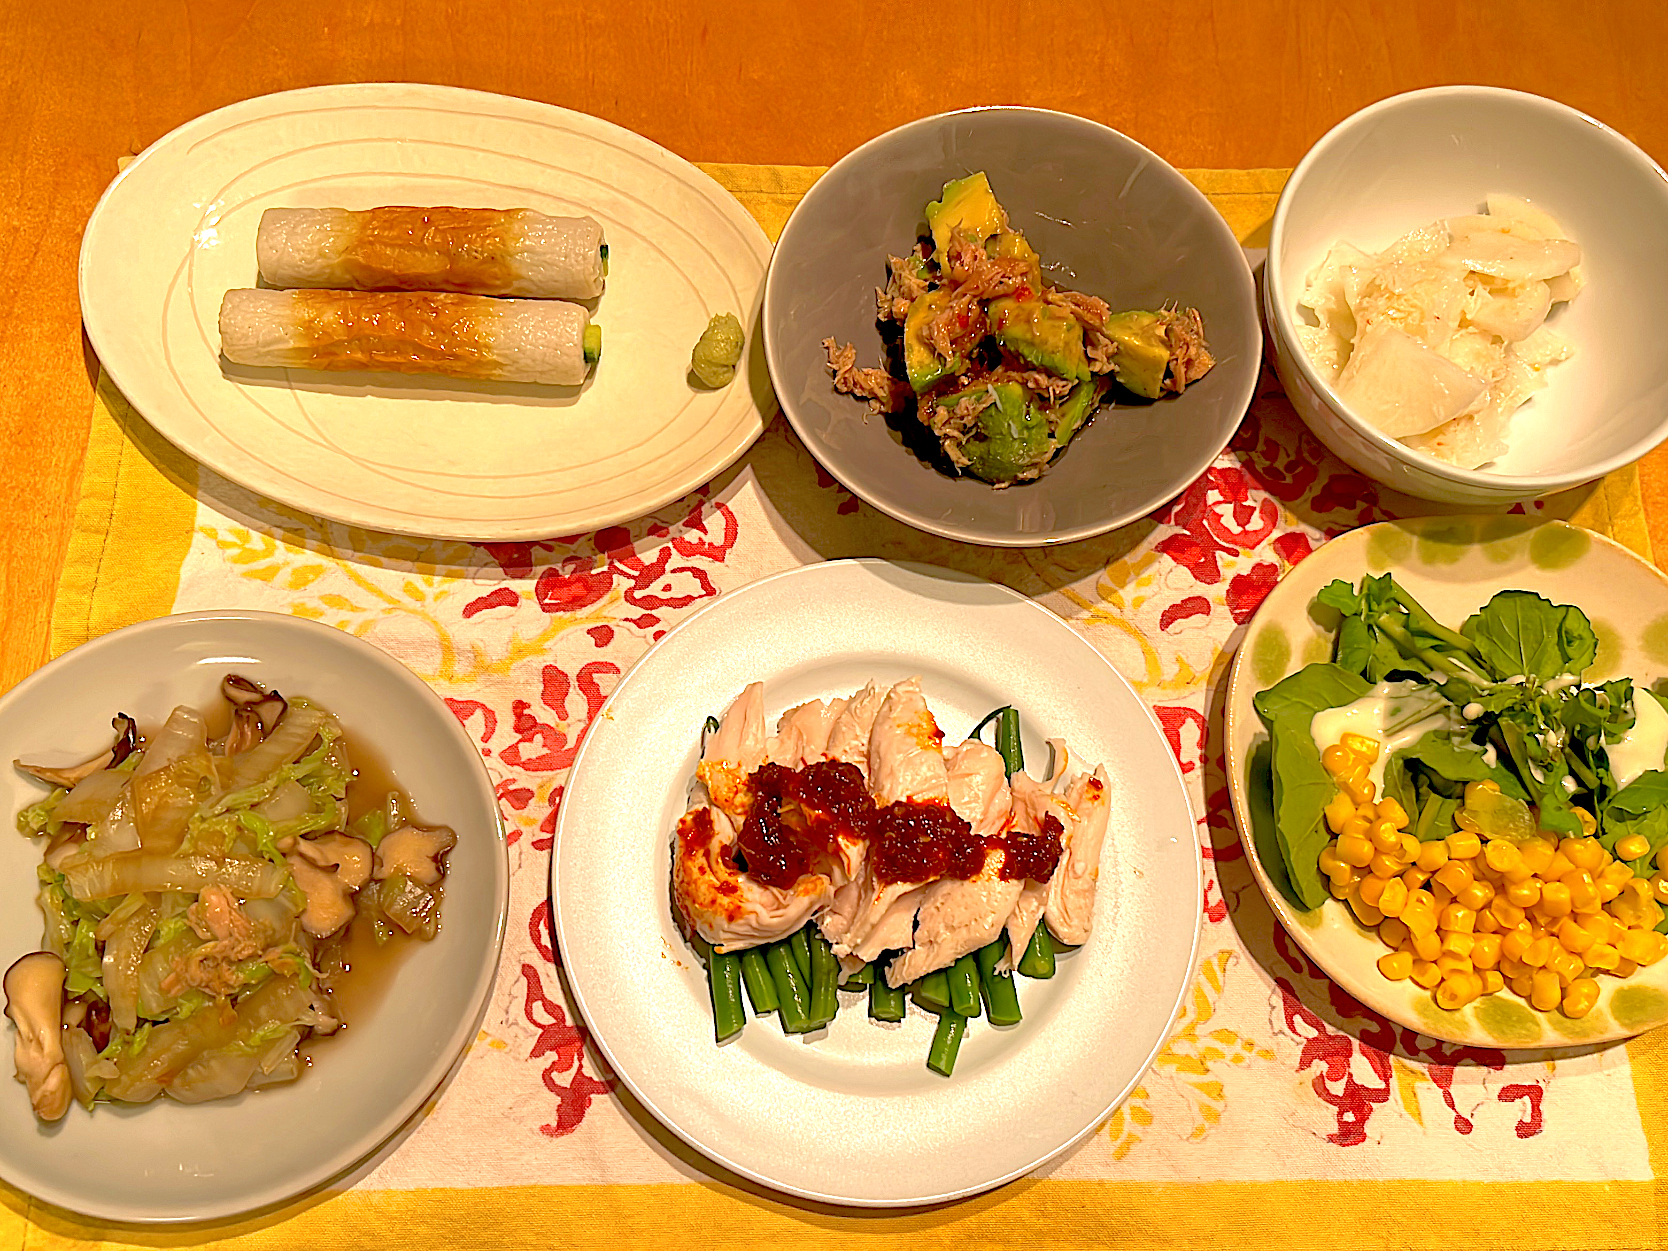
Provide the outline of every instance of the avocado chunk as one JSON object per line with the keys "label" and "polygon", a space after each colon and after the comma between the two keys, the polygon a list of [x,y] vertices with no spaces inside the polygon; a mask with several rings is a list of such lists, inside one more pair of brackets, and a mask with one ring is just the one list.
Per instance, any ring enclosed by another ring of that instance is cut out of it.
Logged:
{"label": "avocado chunk", "polygon": [[1097,407],[1103,392],[1103,385],[1098,380],[1079,383],[1049,411],[1053,421],[1053,439],[1057,448],[1064,449]]}
{"label": "avocado chunk", "polygon": [[992,193],[986,174],[980,171],[944,184],[941,199],[926,204],[925,216],[936,250],[941,253],[947,249],[953,232],[959,229],[967,237],[980,246],[1003,230],[1006,224],[1006,215]]}
{"label": "avocado chunk", "polygon": [[1146,310],[1131,310],[1110,315],[1105,330],[1118,344],[1113,359],[1113,371],[1117,381],[1134,394],[1151,399],[1159,399],[1171,357],[1171,349],[1166,332],[1167,319],[1160,313]]}
{"label": "avocado chunk", "polygon": [[1008,229],[1003,229],[988,250],[994,259],[1018,259],[1026,262],[1029,270],[1028,279],[1034,289],[1041,289],[1040,258],[1021,233]]}
{"label": "avocado chunk", "polygon": [[926,335],[926,327],[949,305],[951,298],[948,292],[940,289],[923,293],[912,302],[904,323],[903,346],[904,361],[909,382],[916,393],[924,392],[944,378],[965,369],[965,361],[959,355],[946,359],[940,356]]}
{"label": "avocado chunk", "polygon": [[1046,414],[1029,402],[1028,390],[1016,383],[994,383],[945,397],[934,403],[953,409],[959,401],[967,397],[993,393],[996,400],[978,413],[976,432],[960,448],[968,460],[963,472],[989,482],[1000,484],[1012,482],[1022,474],[1039,469],[1053,452]]}
{"label": "avocado chunk", "polygon": [[1068,310],[1036,300],[1017,300],[1010,296],[991,300],[987,308],[987,318],[993,334],[1002,346],[1034,367],[1077,382],[1088,382],[1092,377],[1085,350],[1081,325]]}

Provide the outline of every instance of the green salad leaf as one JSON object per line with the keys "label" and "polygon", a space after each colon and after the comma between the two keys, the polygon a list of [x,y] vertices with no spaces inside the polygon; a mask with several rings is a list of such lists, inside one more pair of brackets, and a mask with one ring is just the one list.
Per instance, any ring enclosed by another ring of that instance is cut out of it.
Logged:
{"label": "green salad leaf", "polygon": [[1515,589],[1497,593],[1483,608],[1464,623],[1460,632],[1476,644],[1477,652],[1499,681],[1523,676],[1545,680],[1565,675],[1579,676],[1594,662],[1598,640],[1587,618],[1577,607],[1555,605],[1541,595]]}

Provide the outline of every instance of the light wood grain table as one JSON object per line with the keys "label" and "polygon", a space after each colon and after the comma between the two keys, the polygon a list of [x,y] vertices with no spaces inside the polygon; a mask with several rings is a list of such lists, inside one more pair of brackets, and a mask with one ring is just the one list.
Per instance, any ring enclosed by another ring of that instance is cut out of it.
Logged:
{"label": "light wood grain table", "polygon": [[[1260,0],[1078,4],[977,0],[909,7],[861,0],[801,4],[461,0],[0,0],[0,424],[0,691],[44,662],[52,598],[72,520],[97,367],[81,333],[75,271],[82,226],[119,161],[195,115],[259,93],[358,79],[426,81],[524,96],[595,114],[639,132],[692,160],[827,164],[871,136],[921,115],[980,103],[1017,103],[1067,110],[1116,126],[1182,167],[1292,166],[1329,126],[1383,95],[1446,82],[1481,82],[1548,94],[1611,123],[1660,161],[1668,159],[1668,6],[1657,0],[1453,4],[1453,0]],[[1658,451],[1642,467],[1647,510],[1658,551],[1668,551],[1668,451]]]}

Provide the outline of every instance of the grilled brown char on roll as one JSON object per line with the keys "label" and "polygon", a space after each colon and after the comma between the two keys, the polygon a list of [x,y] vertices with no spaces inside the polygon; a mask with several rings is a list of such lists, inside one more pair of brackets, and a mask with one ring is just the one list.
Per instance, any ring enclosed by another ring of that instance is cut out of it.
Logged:
{"label": "grilled brown char on roll", "polygon": [[601,332],[581,305],[554,300],[500,299],[456,293],[238,289],[226,292],[218,317],[222,352],[227,360],[246,366],[436,374],[467,379],[578,386],[601,353]]}
{"label": "grilled brown char on roll", "polygon": [[532,298],[591,299],[603,293],[608,251],[601,225],[591,217],[552,217],[526,209],[387,206],[358,211],[336,208],[275,208],[264,211],[257,233],[257,258],[262,278],[272,287],[431,291]]}

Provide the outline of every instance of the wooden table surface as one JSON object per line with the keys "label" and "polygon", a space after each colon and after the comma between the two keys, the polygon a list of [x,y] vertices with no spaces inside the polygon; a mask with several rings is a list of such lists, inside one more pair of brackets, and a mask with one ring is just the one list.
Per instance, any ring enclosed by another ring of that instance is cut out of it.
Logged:
{"label": "wooden table surface", "polygon": [[[1241,0],[1219,3],[1074,4],[976,0],[911,8],[862,0],[810,4],[461,0],[0,0],[0,268],[0,482],[0,691],[44,662],[51,602],[69,535],[97,367],[81,333],[75,277],[81,229],[118,162],[198,114],[259,93],[356,79],[431,81],[523,96],[597,114],[696,160],[828,164],[865,139],[920,115],[980,103],[1019,103],[1068,110],[1120,128],[1179,166],[1292,166],[1327,128],[1367,103],[1399,91],[1450,82],[1481,82],[1548,94],[1609,122],[1659,161],[1668,161],[1668,12],[1661,0],[1524,0],[1459,6],[1447,0]],[[1668,451],[1658,451],[1643,466],[1647,509],[1658,550],[1668,551]]]}

